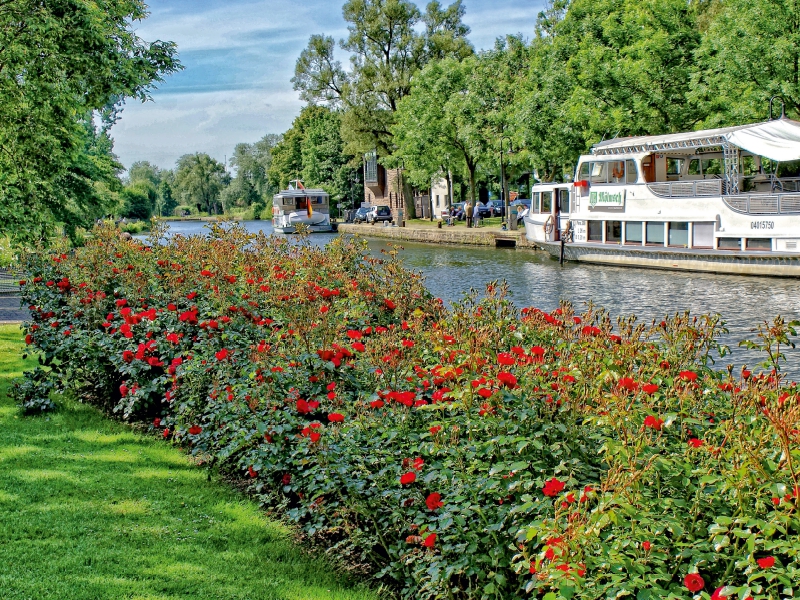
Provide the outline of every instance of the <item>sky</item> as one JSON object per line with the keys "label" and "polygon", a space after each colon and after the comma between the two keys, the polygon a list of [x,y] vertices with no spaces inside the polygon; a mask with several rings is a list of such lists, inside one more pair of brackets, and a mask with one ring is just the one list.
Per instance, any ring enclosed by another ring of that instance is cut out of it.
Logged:
{"label": "sky", "polygon": [[[134,161],[146,160],[162,168],[173,168],[178,157],[186,153],[204,152],[221,161],[231,156],[234,146],[241,142],[253,143],[268,133],[281,133],[287,130],[304,105],[291,83],[296,60],[312,34],[331,35],[338,41],[348,34],[341,13],[342,0],[149,0],[150,16],[144,21],[135,23],[137,34],[146,41],[167,40],[176,42],[184,70],[167,78],[154,92],[152,102],[126,102],[120,121],[111,129],[116,154],[127,169]],[[528,39],[533,35],[536,18],[545,0],[463,0],[466,10],[465,23],[472,29],[469,38],[476,49],[491,48],[498,36],[520,33]],[[346,67],[348,54],[342,53],[339,58]],[[423,11],[427,0],[416,0]]]}

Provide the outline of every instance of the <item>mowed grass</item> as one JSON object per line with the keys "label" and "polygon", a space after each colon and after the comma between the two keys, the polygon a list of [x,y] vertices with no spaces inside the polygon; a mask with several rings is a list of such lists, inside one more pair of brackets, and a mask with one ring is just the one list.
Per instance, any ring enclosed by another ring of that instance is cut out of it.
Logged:
{"label": "mowed grass", "polygon": [[205,470],[192,465],[182,452],[157,439],[135,433],[122,424],[111,421],[92,408],[64,399],[57,414],[24,418],[5,394],[10,380],[34,365],[34,360],[23,361],[19,327],[0,325],[0,599],[25,599],[271,599],[375,599],[378,595],[347,580],[323,559],[307,555],[290,538],[290,530],[266,518],[254,504],[220,483],[208,482]]}

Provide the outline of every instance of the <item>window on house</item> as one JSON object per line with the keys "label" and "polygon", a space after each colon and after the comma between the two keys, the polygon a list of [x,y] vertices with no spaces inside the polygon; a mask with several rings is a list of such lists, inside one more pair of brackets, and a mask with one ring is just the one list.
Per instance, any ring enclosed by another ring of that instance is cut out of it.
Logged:
{"label": "window on house", "polygon": [[377,155],[375,151],[373,151],[364,155],[365,164],[365,182],[372,183],[377,183],[378,179],[378,174]]}

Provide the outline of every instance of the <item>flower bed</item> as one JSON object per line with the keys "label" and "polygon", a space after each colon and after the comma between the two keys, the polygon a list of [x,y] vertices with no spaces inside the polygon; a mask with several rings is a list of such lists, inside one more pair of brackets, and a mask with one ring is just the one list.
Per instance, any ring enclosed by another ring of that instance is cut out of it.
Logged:
{"label": "flower bed", "polygon": [[[148,423],[155,433],[203,458],[210,467],[247,479],[266,505],[281,507],[307,533],[351,565],[364,565],[405,598],[755,598],[793,597],[800,582],[800,484],[800,404],[794,384],[785,385],[778,372],[712,371],[708,363],[722,325],[714,318],[679,315],[648,327],[626,319],[614,325],[602,310],[575,315],[567,304],[552,313],[513,309],[501,287],[489,286],[484,301],[469,297],[449,311],[427,293],[419,276],[403,269],[396,257],[368,258],[362,242],[339,238],[324,249],[217,228],[208,237],[176,238],[149,247],[118,239],[112,230],[100,229],[84,249],[32,259],[23,290],[34,314],[25,338],[53,371],[48,379],[39,372],[15,392],[28,409],[37,405],[37,391],[55,383],[125,419]],[[778,320],[762,339],[773,349],[791,329]]]}

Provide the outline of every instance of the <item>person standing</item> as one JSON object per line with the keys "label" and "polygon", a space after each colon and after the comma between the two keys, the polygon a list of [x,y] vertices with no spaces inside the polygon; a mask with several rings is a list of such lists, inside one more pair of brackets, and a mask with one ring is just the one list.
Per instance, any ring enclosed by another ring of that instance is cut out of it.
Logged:
{"label": "person standing", "polygon": [[473,208],[473,226],[478,228],[480,220],[480,208],[483,206],[481,202],[476,201]]}
{"label": "person standing", "polygon": [[466,204],[465,209],[465,215],[467,229],[472,227],[473,208],[473,204],[471,202]]}

